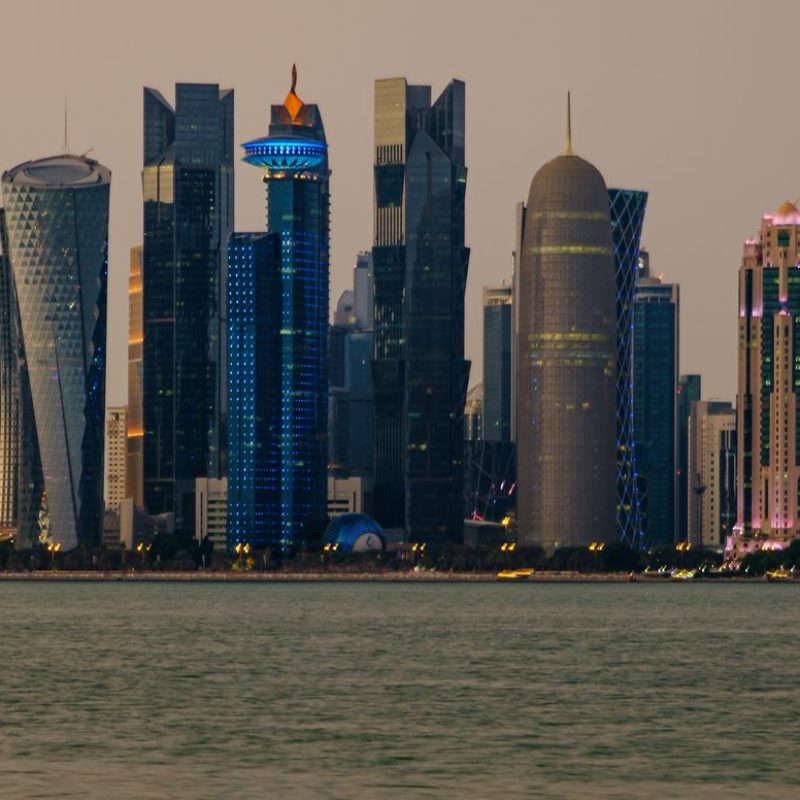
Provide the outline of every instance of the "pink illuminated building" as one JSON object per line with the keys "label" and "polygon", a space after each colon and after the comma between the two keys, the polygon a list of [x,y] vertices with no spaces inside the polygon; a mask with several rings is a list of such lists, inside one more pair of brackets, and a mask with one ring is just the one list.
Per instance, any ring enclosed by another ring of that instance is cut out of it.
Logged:
{"label": "pink illuminated building", "polygon": [[751,540],[784,543],[800,535],[798,508],[800,501],[800,407],[797,402],[800,391],[800,212],[794,204],[785,202],[776,212],[763,217],[758,238],[746,240],[739,275],[739,321],[737,420],[737,512],[736,537],[744,543]]}

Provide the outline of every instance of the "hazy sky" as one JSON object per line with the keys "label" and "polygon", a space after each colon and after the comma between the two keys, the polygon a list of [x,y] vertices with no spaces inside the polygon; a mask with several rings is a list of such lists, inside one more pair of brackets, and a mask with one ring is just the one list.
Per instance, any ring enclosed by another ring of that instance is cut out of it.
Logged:
{"label": "hazy sky", "polygon": [[[644,236],[653,271],[681,284],[681,372],[701,372],[705,397],[733,398],[735,392],[737,272],[743,239],[757,232],[762,214],[800,196],[800,112],[796,103],[800,3],[711,1],[629,2],[545,2],[497,0],[490,2],[270,1],[97,0],[5,0],[0,49],[0,168],[62,152],[64,96],[68,95],[70,151],[87,152],[111,169],[109,404],[126,402],[127,273],[130,247],[141,242],[142,85],[157,87],[172,102],[175,82],[212,82],[235,89],[235,138],[239,144],[267,131],[269,104],[282,102],[289,87],[291,63],[298,63],[298,95],[320,106],[329,142],[332,173],[332,237],[331,304],[351,284],[354,255],[372,242],[372,112],[374,79],[406,75],[411,82],[432,84],[435,96],[453,76],[467,81],[467,242],[472,251],[467,292],[467,356],[473,360],[471,385],[482,380],[481,287],[509,276],[516,202],[526,198],[534,171],[564,148],[565,91],[572,89],[574,150],[598,166],[609,185],[650,191]],[[257,170],[239,161],[236,173],[236,229],[258,230],[264,227],[264,190]]]}

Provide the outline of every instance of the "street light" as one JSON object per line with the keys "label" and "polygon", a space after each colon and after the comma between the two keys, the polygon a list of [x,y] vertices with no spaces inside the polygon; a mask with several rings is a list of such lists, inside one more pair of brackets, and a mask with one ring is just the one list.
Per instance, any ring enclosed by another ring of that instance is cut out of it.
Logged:
{"label": "street light", "polygon": [[597,554],[603,551],[605,546],[605,542],[593,542],[589,545],[589,549],[593,554],[593,568],[596,573],[597,570]]}

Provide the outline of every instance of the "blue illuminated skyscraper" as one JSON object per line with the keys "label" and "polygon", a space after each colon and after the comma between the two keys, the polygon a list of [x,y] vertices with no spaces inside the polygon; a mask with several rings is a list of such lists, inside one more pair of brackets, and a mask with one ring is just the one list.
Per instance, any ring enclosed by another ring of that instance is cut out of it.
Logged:
{"label": "blue illuminated skyscraper", "polygon": [[94,547],[100,542],[103,507],[103,442],[106,329],[107,253],[110,171],[95,161],[82,156],[64,155],[24,163],[3,174],[2,187],[10,264],[16,290],[21,417],[19,510],[19,542],[28,546],[43,534],[68,549],[82,542]]}
{"label": "blue illuminated skyscraper", "polygon": [[615,259],[617,340],[617,383],[616,400],[617,438],[617,522],[620,539],[632,547],[641,548],[643,544],[642,513],[639,480],[635,458],[635,426],[633,400],[633,360],[634,298],[641,236],[648,192],[611,188],[608,190]]}
{"label": "blue illuminated skyscraper", "polygon": [[280,473],[278,467],[280,423],[280,323],[281,301],[280,272],[280,239],[276,234],[256,233],[235,233],[230,237],[228,252],[228,299],[229,319],[228,342],[228,538],[231,543],[246,542],[256,547],[275,546],[280,539],[275,524],[280,518]]}
{"label": "blue illuminated skyscraper", "polygon": [[[272,359],[270,377],[277,391],[270,424],[276,425],[277,436],[268,439],[262,457],[265,469],[275,475],[278,513],[266,522],[266,531],[252,534],[287,553],[320,539],[326,522],[327,414],[328,392],[327,350],[329,257],[329,175],[326,138],[318,106],[304,103],[295,93],[296,73],[294,69],[292,86],[283,104],[272,106],[268,135],[245,144],[245,161],[262,169],[267,195],[267,233],[279,236],[279,262],[276,266],[274,301],[280,302],[277,309],[257,307],[257,314],[265,313],[267,330],[261,334],[271,339],[277,329],[276,357]],[[235,541],[236,531],[229,530],[229,543]],[[248,535],[240,528],[240,541]],[[229,413],[242,414],[241,407]],[[237,379],[232,370],[229,379]]]}

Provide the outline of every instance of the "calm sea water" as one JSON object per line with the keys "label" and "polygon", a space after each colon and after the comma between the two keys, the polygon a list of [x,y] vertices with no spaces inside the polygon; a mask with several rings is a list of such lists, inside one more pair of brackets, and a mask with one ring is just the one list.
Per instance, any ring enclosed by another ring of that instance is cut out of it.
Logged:
{"label": "calm sea water", "polygon": [[794,798],[798,796],[800,585],[374,584],[143,584],[7,583],[0,585],[0,795],[4,798],[613,798]]}

